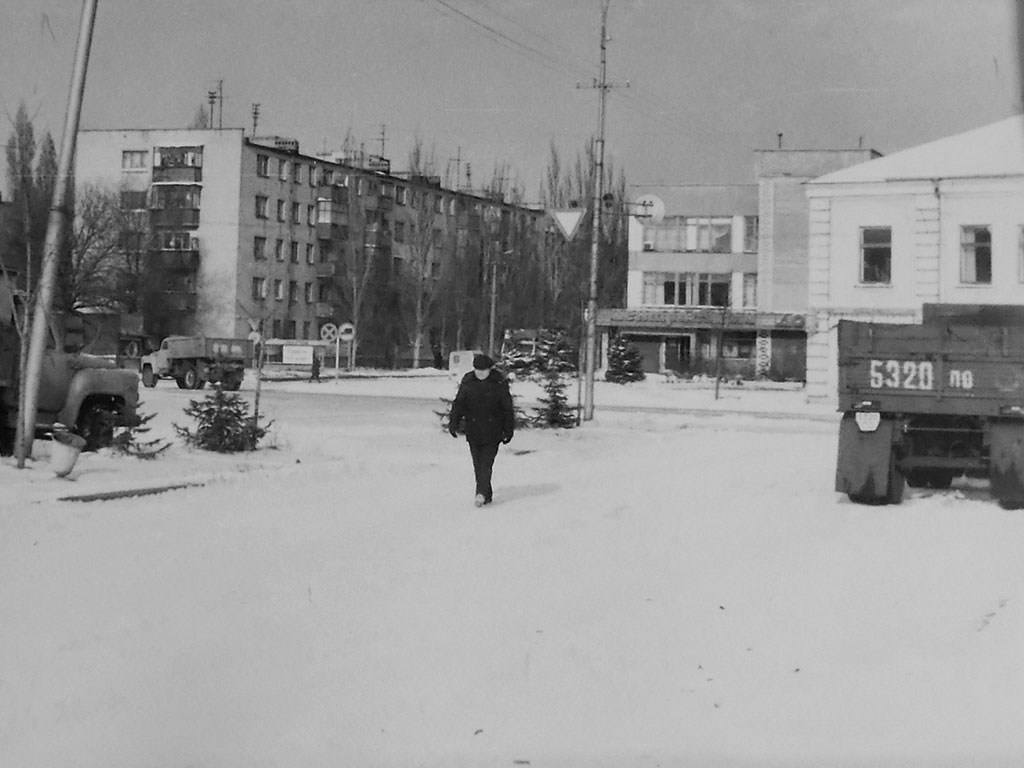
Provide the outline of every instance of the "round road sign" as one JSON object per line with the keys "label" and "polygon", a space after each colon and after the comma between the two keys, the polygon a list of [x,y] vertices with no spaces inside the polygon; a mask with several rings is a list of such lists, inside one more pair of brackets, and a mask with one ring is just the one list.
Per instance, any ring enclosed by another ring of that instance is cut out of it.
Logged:
{"label": "round road sign", "polygon": [[355,329],[353,323],[342,323],[338,329],[338,337],[341,341],[346,342],[352,341],[355,336]]}
{"label": "round road sign", "polygon": [[338,327],[332,323],[325,323],[320,330],[320,338],[325,341],[335,341],[338,337]]}

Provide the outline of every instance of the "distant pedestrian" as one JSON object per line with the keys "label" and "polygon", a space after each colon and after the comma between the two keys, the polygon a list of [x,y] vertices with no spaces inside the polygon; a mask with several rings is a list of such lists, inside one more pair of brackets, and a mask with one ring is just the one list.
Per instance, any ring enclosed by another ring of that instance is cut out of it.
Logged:
{"label": "distant pedestrian", "polygon": [[450,412],[449,431],[452,436],[457,438],[460,424],[465,422],[465,432],[473,462],[476,485],[475,503],[477,507],[491,503],[493,496],[491,481],[493,463],[499,448],[499,444],[508,444],[512,439],[514,432],[514,410],[508,382],[494,367],[494,361],[486,355],[474,355],[473,370],[463,376]]}
{"label": "distant pedestrian", "polygon": [[318,351],[314,348],[313,350],[310,381],[315,382],[320,382],[321,360]]}

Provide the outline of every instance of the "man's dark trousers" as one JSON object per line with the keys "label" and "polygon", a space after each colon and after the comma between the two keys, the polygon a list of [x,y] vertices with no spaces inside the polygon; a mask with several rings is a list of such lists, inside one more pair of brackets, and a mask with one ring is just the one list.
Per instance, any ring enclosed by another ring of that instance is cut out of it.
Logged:
{"label": "man's dark trousers", "polygon": [[499,442],[491,442],[481,443],[470,441],[469,445],[472,457],[476,482],[476,494],[483,496],[486,502],[491,502],[493,494],[491,484],[492,468],[499,446]]}

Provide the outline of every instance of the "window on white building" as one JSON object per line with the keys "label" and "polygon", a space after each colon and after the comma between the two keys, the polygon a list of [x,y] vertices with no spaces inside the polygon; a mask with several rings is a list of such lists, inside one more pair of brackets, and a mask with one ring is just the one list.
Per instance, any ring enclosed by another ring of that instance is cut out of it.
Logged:
{"label": "window on white building", "polygon": [[258,176],[265,177],[269,176],[269,157],[265,155],[256,155],[256,172]]}
{"label": "window on white building", "polygon": [[745,253],[756,253],[758,249],[759,219],[757,216],[744,216],[744,247],[743,249]]}
{"label": "window on white building", "polygon": [[704,252],[727,253],[732,252],[732,222],[731,217],[719,217],[715,218],[687,218],[687,250],[691,250]]}
{"label": "window on white building", "polygon": [[147,160],[148,152],[144,150],[130,150],[122,152],[122,170],[140,170],[145,169]]}
{"label": "window on white building", "polygon": [[861,273],[860,278],[862,284],[887,284],[891,282],[891,271],[892,239],[890,227],[862,227],[860,231]]}
{"label": "window on white building", "polygon": [[721,307],[730,306],[731,273],[678,273],[652,272],[644,274],[643,303],[649,305],[706,307]]}
{"label": "window on white building", "polygon": [[757,273],[745,273],[743,276],[743,308],[756,308],[757,304]]}
{"label": "window on white building", "polygon": [[256,236],[253,242],[253,254],[254,260],[262,260],[266,258],[266,237]]}
{"label": "window on white building", "polygon": [[969,284],[990,284],[992,280],[992,265],[991,232],[988,226],[971,225],[961,227],[961,261],[960,278],[962,283]]}
{"label": "window on white building", "polygon": [[1024,284],[1024,225],[1018,227],[1018,281]]}
{"label": "window on white building", "polygon": [[283,300],[284,296],[284,292],[283,281],[279,279],[274,279],[274,298],[277,300]]}
{"label": "window on white building", "polygon": [[255,215],[257,219],[268,219],[268,197],[261,195],[256,195],[255,200]]}
{"label": "window on white building", "polygon": [[283,181],[287,181],[288,177],[288,162],[282,159],[278,159],[278,176],[279,180]]}

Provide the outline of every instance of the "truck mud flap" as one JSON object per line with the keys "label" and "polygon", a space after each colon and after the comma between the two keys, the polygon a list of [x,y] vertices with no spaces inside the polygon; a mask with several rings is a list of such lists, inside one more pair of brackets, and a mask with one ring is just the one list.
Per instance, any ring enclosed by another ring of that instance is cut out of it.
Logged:
{"label": "truck mud flap", "polygon": [[857,425],[853,414],[845,414],[841,419],[835,490],[846,494],[853,500],[869,503],[881,503],[889,498],[889,484],[892,476],[891,467],[895,422],[891,419],[882,418],[876,430],[869,432],[862,432]]}
{"label": "truck mud flap", "polygon": [[1014,506],[1024,505],[1024,422],[1013,420],[991,421],[989,428],[990,450],[990,463],[989,474],[991,495],[1001,501]]}

